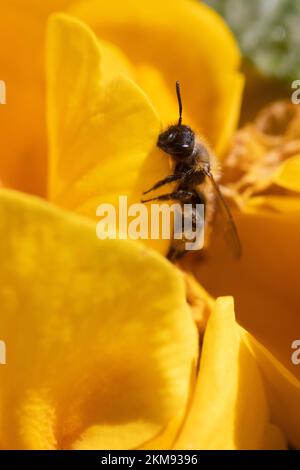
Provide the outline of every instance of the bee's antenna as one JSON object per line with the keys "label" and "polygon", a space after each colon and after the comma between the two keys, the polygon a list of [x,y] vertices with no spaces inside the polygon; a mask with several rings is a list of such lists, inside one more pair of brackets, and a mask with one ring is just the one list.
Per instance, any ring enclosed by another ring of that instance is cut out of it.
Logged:
{"label": "bee's antenna", "polygon": [[178,125],[180,126],[182,123],[182,102],[181,98],[180,85],[179,81],[176,81],[176,91],[178,103],[179,109],[179,116]]}

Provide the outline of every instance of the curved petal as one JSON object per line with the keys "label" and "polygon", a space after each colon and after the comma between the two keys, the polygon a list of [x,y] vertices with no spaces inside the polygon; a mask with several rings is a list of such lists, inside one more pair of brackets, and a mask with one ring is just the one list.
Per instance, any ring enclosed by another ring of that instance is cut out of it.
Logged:
{"label": "curved petal", "polygon": [[283,197],[283,196],[271,196],[259,196],[251,197],[247,202],[247,204],[244,210],[247,212],[258,212],[263,213],[264,211],[267,213],[300,213],[300,197],[293,197],[288,195]]}
{"label": "curved petal", "polygon": [[[6,81],[8,93],[6,106],[1,107],[0,122],[2,150],[5,157],[0,160],[0,177],[6,186],[42,195],[46,194],[47,161],[45,121],[44,62],[44,48],[45,26],[48,15],[57,9],[62,10],[72,5],[71,11],[97,27],[100,37],[108,40],[127,54],[135,70],[135,78],[148,93],[164,120],[174,119],[177,112],[174,90],[174,79],[179,78],[184,84],[185,113],[189,122],[205,135],[218,152],[222,152],[237,120],[240,103],[241,82],[236,71],[239,67],[240,55],[233,37],[220,17],[206,6],[191,1],[167,2],[149,7],[136,1],[126,2],[126,9],[120,0],[108,3],[103,1],[85,2],[73,7],[73,0],[60,0],[46,1],[30,0],[25,3],[21,0],[12,0],[1,7],[0,24],[0,59],[2,66],[2,79]],[[215,54],[211,47],[222,49],[222,54]]]}
{"label": "curved petal", "polygon": [[[241,259],[237,261],[231,258],[221,234],[216,233],[213,241],[204,259],[197,263],[193,263],[193,267],[199,281],[214,296],[230,294],[234,296],[237,308],[237,321],[257,338],[265,347],[289,369],[291,369],[290,352],[290,346],[294,338],[295,333],[300,327],[299,307],[300,303],[299,278],[299,270],[300,248],[299,242],[300,230],[300,213],[293,203],[291,209],[287,211],[288,203],[288,197],[283,211],[267,211],[261,205],[241,213],[234,213],[242,244],[243,252]],[[293,372],[299,377],[300,369]]]}
{"label": "curved petal", "polygon": [[280,186],[288,190],[300,192],[300,155],[296,155],[282,163],[278,170],[274,176],[274,182]]}
{"label": "curved petal", "polygon": [[205,334],[196,388],[190,409],[185,423],[175,446],[179,449],[253,449],[272,448],[277,445],[279,449],[285,448],[284,441],[279,431],[270,426],[270,420],[268,406],[261,377],[255,360],[243,345],[239,328],[235,321],[232,297],[218,298],[214,310],[208,322]]}
{"label": "curved petal", "polygon": [[0,270],[1,339],[7,344],[7,365],[1,366],[0,385],[0,446],[6,449],[39,449],[66,448],[125,449],[139,446],[161,433],[179,412],[184,412],[190,392],[190,381],[194,378],[198,336],[186,300],[183,279],[164,258],[136,243],[127,241],[97,240],[92,223],[47,204],[41,200],[6,190],[0,190],[1,265]]}
{"label": "curved petal", "polygon": [[[101,61],[103,42],[101,48],[93,32],[78,20],[62,14],[53,16],[49,23],[48,38],[48,100],[50,155],[49,197],[55,203],[94,219],[99,203],[111,203],[118,209],[118,196],[128,196],[128,204],[140,202],[143,191],[168,173],[168,159],[162,158],[155,146],[160,127],[158,118],[144,93],[128,78],[119,72],[126,69],[124,62],[117,64],[117,51],[113,51],[114,67],[107,72]],[[169,240],[158,240],[151,243],[160,251],[166,252]],[[106,45],[104,65],[113,61],[108,59],[113,52]]]}
{"label": "curved petal", "polygon": [[7,95],[6,105],[0,107],[0,136],[1,142],[0,179],[7,186],[42,195],[46,195],[46,172],[47,164],[44,77],[44,40],[47,15],[57,9],[65,8],[74,0],[25,0],[12,0],[8,2],[2,2],[0,20],[0,48],[1,80],[6,81]]}
{"label": "curved petal", "polygon": [[[265,379],[265,383],[268,395],[268,401],[270,405],[272,420],[275,424],[279,425],[287,438],[290,445],[296,448],[300,449],[300,429],[299,425],[300,419],[300,381],[278,361],[270,352],[255,340],[252,336],[245,332],[244,337],[247,346],[252,352],[258,362]],[[290,355],[294,351],[290,348]],[[296,364],[293,369],[296,370]]]}
{"label": "curved petal", "polygon": [[[189,122],[202,132],[212,146],[220,152],[224,150],[236,124],[239,112],[242,87],[238,72],[240,61],[240,53],[233,36],[220,16],[203,3],[187,0],[167,0],[163,2],[155,0],[148,4],[137,0],[128,0],[125,9],[123,0],[113,0],[109,3],[97,0],[78,1],[68,11],[89,24],[99,37],[109,41],[118,46],[137,68],[137,78],[142,89],[146,89],[155,104],[160,115],[164,117],[164,124],[177,119],[176,97],[174,87],[176,78],[182,82],[184,106],[184,114],[189,116]],[[156,78],[156,82],[161,91],[161,99],[159,99],[159,88],[149,85],[149,76],[139,71],[145,67],[152,70],[151,74]],[[165,102],[165,87],[173,99],[172,114],[166,113]]]}

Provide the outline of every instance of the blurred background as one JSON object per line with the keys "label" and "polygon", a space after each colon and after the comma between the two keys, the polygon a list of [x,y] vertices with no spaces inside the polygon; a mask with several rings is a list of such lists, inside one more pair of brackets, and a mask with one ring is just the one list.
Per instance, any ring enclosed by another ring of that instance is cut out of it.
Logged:
{"label": "blurred background", "polygon": [[205,0],[206,3],[222,15],[237,39],[244,56],[243,70],[247,77],[245,94],[241,118],[241,124],[254,117],[257,111],[265,104],[277,99],[290,97],[292,90],[291,86],[293,81],[300,78],[300,0],[295,0]]}

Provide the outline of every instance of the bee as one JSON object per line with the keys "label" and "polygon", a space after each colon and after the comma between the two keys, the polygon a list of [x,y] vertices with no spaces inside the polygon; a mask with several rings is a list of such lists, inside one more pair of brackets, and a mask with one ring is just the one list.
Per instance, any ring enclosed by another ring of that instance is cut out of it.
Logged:
{"label": "bee", "polygon": [[[220,188],[212,172],[212,165],[216,162],[216,158],[208,146],[189,126],[182,124],[182,103],[180,85],[177,80],[176,89],[179,111],[179,119],[177,124],[170,126],[158,136],[157,146],[171,157],[173,165],[173,173],[160,180],[149,189],[142,194],[145,195],[167,184],[176,182],[177,186],[171,193],[159,195],[149,199],[142,199],[143,203],[154,201],[178,201],[182,208],[187,204],[191,205],[192,228],[196,225],[197,217],[196,204],[204,204],[206,225],[211,224],[214,216],[214,201],[218,202],[224,226],[226,239],[230,246],[233,255],[238,259],[241,255],[241,244],[236,226],[229,208],[224,199]],[[184,235],[181,240],[173,240],[168,256],[168,260],[175,261],[186,253],[184,239]]]}

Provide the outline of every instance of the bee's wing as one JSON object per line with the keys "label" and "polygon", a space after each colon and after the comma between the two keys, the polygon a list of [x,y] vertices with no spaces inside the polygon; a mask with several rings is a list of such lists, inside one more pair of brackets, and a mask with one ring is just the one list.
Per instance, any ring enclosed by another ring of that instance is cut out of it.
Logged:
{"label": "bee's wing", "polygon": [[220,208],[224,226],[225,232],[225,237],[226,241],[230,248],[235,258],[240,258],[242,253],[242,249],[240,240],[236,226],[233,218],[229,208],[224,199],[220,189],[211,172],[212,171],[205,171],[206,175],[209,179],[214,189]]}

